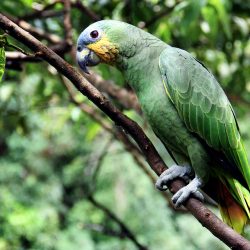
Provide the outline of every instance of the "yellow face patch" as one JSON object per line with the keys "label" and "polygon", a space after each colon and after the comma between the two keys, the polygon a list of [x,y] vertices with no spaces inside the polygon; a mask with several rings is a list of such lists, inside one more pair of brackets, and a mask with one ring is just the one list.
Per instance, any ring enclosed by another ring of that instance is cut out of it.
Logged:
{"label": "yellow face patch", "polygon": [[109,64],[110,64],[114,63],[117,56],[119,52],[118,50],[118,46],[115,44],[111,43],[105,35],[103,35],[101,39],[91,44],[87,45],[87,49],[88,48],[93,51],[105,62]]}

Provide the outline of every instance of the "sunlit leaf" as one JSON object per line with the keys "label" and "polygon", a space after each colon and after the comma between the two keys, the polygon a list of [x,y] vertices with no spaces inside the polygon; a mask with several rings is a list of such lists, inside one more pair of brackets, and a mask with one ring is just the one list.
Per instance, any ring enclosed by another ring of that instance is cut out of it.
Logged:
{"label": "sunlit leaf", "polygon": [[205,6],[202,10],[202,15],[205,21],[208,23],[209,27],[209,32],[207,32],[207,35],[212,38],[215,39],[217,37],[218,33],[218,18],[216,14],[216,10],[212,7],[208,5],[209,6]]}
{"label": "sunlit leaf", "polygon": [[231,39],[230,19],[227,13],[227,12],[224,2],[223,4],[223,0],[209,0],[209,3],[216,9],[218,16],[219,19],[222,25],[222,27],[227,36],[227,38]]}
{"label": "sunlit leaf", "polygon": [[3,45],[1,48],[0,46],[0,83],[2,79],[4,73],[6,60],[5,55],[5,49]]}

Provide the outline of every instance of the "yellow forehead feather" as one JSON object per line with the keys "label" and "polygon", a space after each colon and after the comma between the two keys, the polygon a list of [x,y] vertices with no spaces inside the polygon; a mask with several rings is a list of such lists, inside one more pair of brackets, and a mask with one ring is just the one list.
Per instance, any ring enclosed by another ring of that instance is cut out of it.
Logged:
{"label": "yellow forehead feather", "polygon": [[95,42],[88,45],[87,46],[90,50],[94,51],[104,62],[111,64],[114,62],[118,54],[118,47],[116,44],[112,43],[108,40],[107,36],[103,35],[101,39]]}

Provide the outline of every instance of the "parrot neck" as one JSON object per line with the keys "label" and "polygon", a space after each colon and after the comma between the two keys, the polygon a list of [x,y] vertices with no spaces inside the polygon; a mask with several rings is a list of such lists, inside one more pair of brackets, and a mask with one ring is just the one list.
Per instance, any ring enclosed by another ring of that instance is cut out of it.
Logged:
{"label": "parrot neck", "polygon": [[146,44],[146,46],[139,45],[136,49],[136,53],[133,53],[133,51],[129,50],[129,53],[131,53],[131,56],[125,56],[121,57],[119,62],[117,66],[122,72],[125,77],[125,81],[133,88],[137,95],[143,92],[143,88],[144,90],[147,85],[153,84],[153,79],[155,79],[155,75],[159,73],[159,57],[161,53],[168,45],[160,40],[158,39],[151,40],[147,42],[151,44]]}

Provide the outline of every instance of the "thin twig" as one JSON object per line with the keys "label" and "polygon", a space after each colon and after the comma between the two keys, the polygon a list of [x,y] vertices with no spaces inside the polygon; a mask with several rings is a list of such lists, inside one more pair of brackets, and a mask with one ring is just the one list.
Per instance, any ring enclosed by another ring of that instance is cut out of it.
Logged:
{"label": "thin twig", "polygon": [[[155,177],[145,164],[145,160],[143,159],[142,158],[142,152],[131,141],[128,136],[121,128],[117,127],[115,128],[112,126],[106,121],[104,119],[101,115],[99,110],[84,103],[79,103],[76,99],[76,93],[73,88],[71,84],[63,77],[60,77],[68,92],[70,96],[70,100],[92,119],[102,126],[103,130],[104,129],[111,134],[119,141],[123,144],[125,150],[131,154],[135,162],[143,171],[149,178],[153,185],[155,185],[156,181]],[[182,207],[176,208],[173,203],[170,196],[169,197],[169,193],[165,192],[159,192],[166,201],[168,206],[175,211],[186,213],[187,211],[186,209]]]}
{"label": "thin twig", "polygon": [[71,48],[73,44],[72,33],[71,16],[71,1],[69,0],[63,0],[64,6],[64,20],[63,20],[65,32],[65,40],[68,44]]}
{"label": "thin twig", "polygon": [[45,13],[53,8],[54,8],[54,7],[57,3],[61,3],[61,0],[56,0],[51,3],[39,9],[34,10],[32,13],[29,13],[22,16],[19,16],[19,20],[24,20],[26,21],[39,18],[44,17],[50,17],[48,16],[44,16],[44,12]]}
{"label": "thin twig", "polygon": [[167,8],[154,15],[153,16],[152,18],[147,21],[143,22],[140,23],[139,27],[143,29],[143,28],[147,28],[151,26],[157,22],[158,20],[172,12],[172,10],[175,8],[173,7],[169,8]]}
{"label": "thin twig", "polygon": [[138,102],[136,95],[133,93],[124,88],[118,87],[120,86],[115,85],[113,81],[105,80],[100,76],[90,71],[92,73],[88,75],[85,74],[86,79],[94,85],[99,91],[107,93],[110,97],[122,104],[122,106],[126,109],[134,109],[137,113],[141,115],[142,113],[141,109]]}
{"label": "thin twig", "polygon": [[[124,133],[118,128],[117,129],[116,133],[115,131],[116,137],[122,143],[124,147],[132,156],[135,162],[143,171],[148,177],[153,185],[155,185],[156,181],[156,179],[154,175],[152,173],[147,167],[141,157],[142,155],[141,151],[129,140],[128,136]],[[182,207],[176,208],[173,203],[170,196],[169,197],[169,193],[165,192],[159,192],[166,201],[168,206],[175,211],[182,212],[187,212],[187,210],[186,209]]]}
{"label": "thin twig", "polygon": [[103,161],[106,156],[108,152],[108,150],[112,144],[113,142],[113,138],[111,137],[106,144],[99,156],[98,155],[97,163],[95,167],[94,173],[92,179],[94,184],[95,182],[96,184],[97,177],[100,171]]}
{"label": "thin twig", "polygon": [[[44,7],[34,11],[33,12],[19,17],[20,20],[30,20],[40,18],[44,18],[57,16],[62,14],[62,12],[58,11],[50,10],[55,7],[56,4],[65,2],[63,1],[65,0],[56,0],[50,4],[44,6]],[[77,9],[88,16],[92,21],[98,21],[102,19],[94,12],[83,4],[80,0],[75,0],[77,1],[70,1],[72,7]]]}
{"label": "thin twig", "polygon": [[48,33],[41,29],[33,26],[27,22],[23,20],[21,20],[9,15],[5,15],[11,20],[23,29],[27,31],[34,36],[39,39],[44,39],[51,43],[52,44],[57,44],[63,41],[61,39],[58,35]]}
{"label": "thin twig", "polygon": [[72,6],[78,9],[82,12],[86,14],[86,15],[92,19],[92,21],[98,21],[102,19],[94,12],[90,9],[85,6],[80,0],[76,0],[76,2],[72,2]]}
{"label": "thin twig", "polygon": [[126,234],[121,230],[115,230],[103,225],[99,224],[93,224],[88,223],[83,225],[84,230],[85,228],[93,231],[98,232],[105,235],[115,237],[121,239],[122,239],[126,238]]}
{"label": "thin twig", "polygon": [[[99,75],[93,72],[94,71],[89,71],[92,73],[89,75],[84,75],[91,83],[92,85],[96,87],[99,91],[104,92],[110,97],[116,101],[121,105],[123,109],[131,109],[135,110],[139,115],[143,114],[140,107],[136,96],[133,92],[129,91],[126,89],[118,86],[113,83],[113,81],[105,80]],[[18,52],[6,52],[6,58],[7,64],[19,63],[28,62],[36,62],[38,63],[43,61],[37,57],[29,56],[25,56],[22,54]],[[60,55],[68,52],[67,45],[65,44],[60,43],[60,44],[56,46],[56,45],[49,47],[55,52]],[[75,55],[75,51],[74,46],[71,51],[72,52],[72,56]]]}
{"label": "thin twig", "polygon": [[[141,151],[131,142],[126,134],[122,130],[117,127],[118,128],[113,128],[110,123],[109,123],[103,119],[99,113],[98,109],[97,109],[86,104],[77,102],[75,95],[75,91],[73,90],[72,85],[67,82],[65,78],[62,77],[62,80],[70,96],[70,100],[75,104],[85,113],[95,121],[101,125],[103,129],[104,129],[111,134],[113,134],[118,141],[122,142],[125,149],[133,156],[134,160],[149,178],[152,182],[154,185],[156,181],[156,179],[148,169],[145,165],[144,162],[141,157],[142,155]],[[162,192],[160,193],[164,195],[163,196],[168,193]],[[169,197],[168,196],[168,201],[170,201]]]}
{"label": "thin twig", "polygon": [[91,196],[87,198],[94,206],[100,209],[111,219],[118,224],[121,230],[127,237],[128,238],[136,245],[138,249],[143,250],[147,250],[148,248],[140,243],[138,241],[135,236],[127,226],[124,222],[123,222],[110,210],[102,204],[98,202],[94,199],[95,198]]}
{"label": "thin twig", "polygon": [[92,153],[89,158],[85,168],[84,169],[84,176],[87,181],[86,181],[89,186],[88,189],[91,193],[93,193],[96,187],[97,176],[98,176],[100,170],[104,159],[108,153],[109,151],[109,149],[113,142],[113,137],[112,135],[108,137],[107,142],[106,140],[103,147],[102,145],[102,149],[98,152],[94,151],[92,156]]}
{"label": "thin twig", "polygon": [[[64,11],[62,10],[43,10],[41,11],[36,11],[32,13],[29,14],[31,15],[23,16],[19,17],[20,20],[31,21],[29,20],[35,19],[39,19],[37,18],[42,19],[50,18],[61,17],[64,13]],[[35,16],[37,15],[34,13],[39,13],[39,15]]]}

